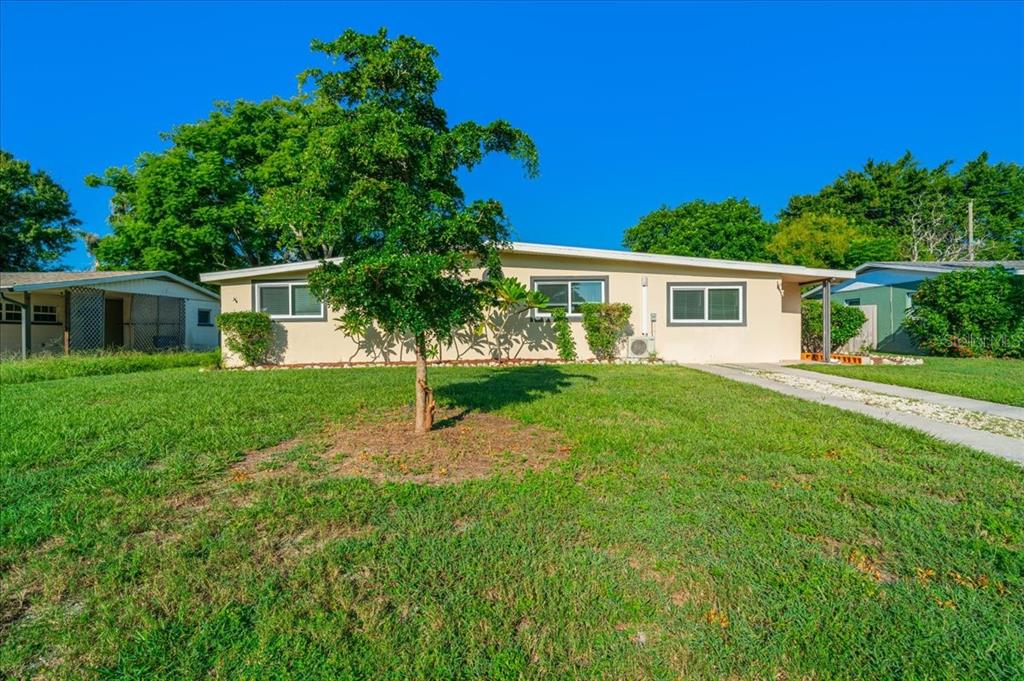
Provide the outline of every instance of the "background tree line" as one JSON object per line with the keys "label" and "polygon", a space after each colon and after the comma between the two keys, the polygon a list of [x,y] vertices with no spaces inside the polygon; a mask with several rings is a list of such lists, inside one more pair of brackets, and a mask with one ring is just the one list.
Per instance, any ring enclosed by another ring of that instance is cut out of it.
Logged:
{"label": "background tree line", "polygon": [[[200,272],[335,255],[359,199],[348,195],[353,174],[364,159],[366,144],[408,146],[412,140],[395,137],[398,132],[349,125],[339,100],[302,92],[294,98],[218,103],[207,118],[177,127],[163,136],[171,145],[162,152],[140,154],[132,167],[115,167],[85,179],[90,186],[114,189],[108,221],[112,232],[103,236],[80,232],[65,191],[44,173],[4,152],[0,156],[0,244],[3,269],[42,269],[57,266],[76,238],[84,238],[100,269],[164,269],[196,281]],[[908,152],[894,162],[868,160],[860,170],[849,170],[816,193],[792,196],[773,222],[746,199],[700,200],[654,210],[625,231],[623,244],[634,251],[843,268],[880,260],[955,260],[967,257],[967,205],[973,200],[976,259],[1024,259],[1024,167],[1015,163],[992,163],[984,152],[955,171],[951,160],[928,169]],[[509,130],[490,129],[484,152],[514,145]],[[398,150],[389,164],[409,163]],[[467,153],[455,140],[448,154]],[[315,83],[316,70],[305,75]]]}
{"label": "background tree line", "polygon": [[968,257],[968,202],[973,200],[975,255],[979,260],[1024,259],[1024,167],[1014,163],[991,163],[985,152],[953,173],[951,160],[929,170],[908,152],[895,162],[868,161],[861,170],[850,170],[815,194],[792,196],[774,224],[764,219],[759,208],[745,199],[729,199],[715,204],[698,199],[674,208],[664,206],[641,218],[624,236],[624,245],[632,250],[680,255],[777,262],[815,267],[851,268],[872,260],[959,260]]}

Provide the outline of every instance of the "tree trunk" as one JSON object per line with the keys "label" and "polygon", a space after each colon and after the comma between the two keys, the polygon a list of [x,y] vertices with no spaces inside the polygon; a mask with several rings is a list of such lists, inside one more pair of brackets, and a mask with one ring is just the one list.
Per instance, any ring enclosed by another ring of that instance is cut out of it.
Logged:
{"label": "tree trunk", "polygon": [[428,384],[427,377],[427,353],[425,337],[421,335],[416,337],[416,389],[415,412],[415,433],[419,435],[426,433],[432,429],[435,405],[432,391]]}

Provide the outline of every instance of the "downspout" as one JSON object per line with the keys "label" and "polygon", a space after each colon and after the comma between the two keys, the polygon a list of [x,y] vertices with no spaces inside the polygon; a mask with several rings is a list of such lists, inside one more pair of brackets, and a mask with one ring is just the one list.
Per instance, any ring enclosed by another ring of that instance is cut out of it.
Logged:
{"label": "downspout", "polygon": [[3,301],[12,303],[20,307],[22,312],[21,315],[21,356],[23,360],[29,356],[31,343],[30,312],[30,294],[26,293],[24,302],[9,298],[0,291],[0,297]]}
{"label": "downspout", "polygon": [[831,362],[831,279],[825,279],[822,285],[823,307],[823,340],[823,360],[826,364]]}
{"label": "downspout", "polygon": [[648,276],[642,276],[641,281],[641,336],[650,336],[650,323],[648,297]]}

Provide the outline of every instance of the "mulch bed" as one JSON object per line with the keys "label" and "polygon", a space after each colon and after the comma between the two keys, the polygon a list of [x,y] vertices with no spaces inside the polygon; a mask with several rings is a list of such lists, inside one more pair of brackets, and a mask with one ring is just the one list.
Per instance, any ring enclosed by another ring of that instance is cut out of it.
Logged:
{"label": "mulch bed", "polygon": [[314,454],[304,454],[307,463],[312,456],[322,464],[329,475],[366,478],[376,481],[410,482],[435,485],[485,478],[500,473],[518,473],[543,470],[552,463],[567,458],[570,449],[559,433],[543,427],[527,425],[498,415],[465,410],[438,408],[433,430],[419,437],[413,433],[412,411],[391,412],[382,419],[360,418],[331,425],[315,438],[289,440],[271,448],[251,451],[230,470],[235,481],[280,476],[294,470],[295,464],[287,461],[289,452],[303,444],[310,444]]}

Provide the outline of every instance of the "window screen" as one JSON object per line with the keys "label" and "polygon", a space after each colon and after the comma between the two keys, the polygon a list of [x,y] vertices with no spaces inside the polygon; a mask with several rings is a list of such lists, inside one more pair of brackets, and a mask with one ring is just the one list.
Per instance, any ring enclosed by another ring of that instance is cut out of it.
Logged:
{"label": "window screen", "polygon": [[708,319],[716,321],[738,321],[740,318],[740,293],[739,289],[731,288],[726,289],[709,289],[708,294],[708,301],[709,305],[708,314]]}
{"label": "window screen", "polygon": [[704,289],[673,289],[672,294],[672,313],[671,317],[673,321],[693,320],[704,321]]}
{"label": "window screen", "polygon": [[322,310],[321,302],[311,293],[309,286],[303,285],[297,285],[292,288],[292,310],[291,314],[297,316],[313,316],[320,315]]}
{"label": "window screen", "polygon": [[259,310],[267,313],[273,316],[285,316],[289,315],[289,286],[261,286],[259,289]]}
{"label": "window screen", "polygon": [[599,303],[603,302],[603,282],[599,281],[577,281],[570,283],[571,297],[571,314],[578,314],[582,313],[581,306],[586,303]]}
{"label": "window screen", "polygon": [[548,297],[549,301],[545,309],[563,308],[567,310],[568,302],[568,290],[566,282],[551,283],[539,282],[536,285],[536,290]]}

